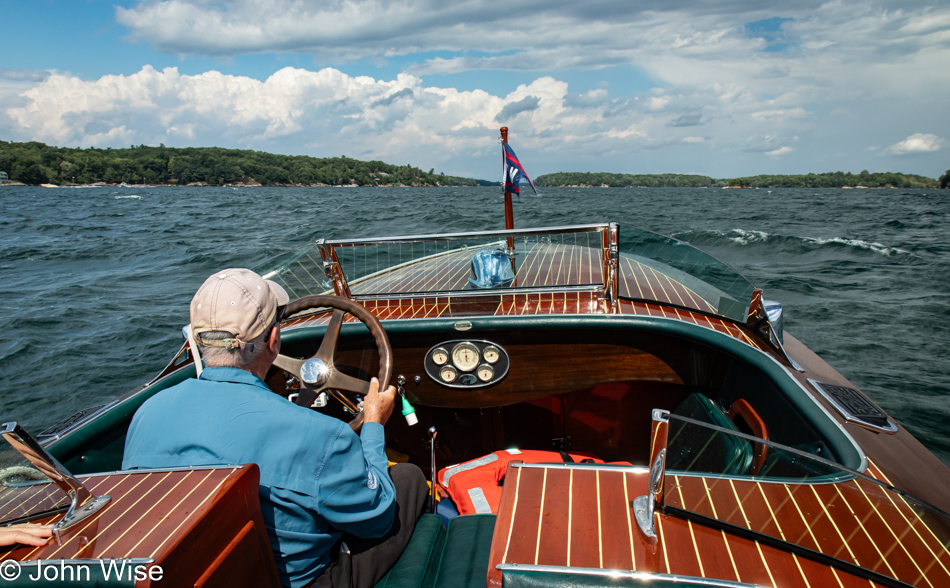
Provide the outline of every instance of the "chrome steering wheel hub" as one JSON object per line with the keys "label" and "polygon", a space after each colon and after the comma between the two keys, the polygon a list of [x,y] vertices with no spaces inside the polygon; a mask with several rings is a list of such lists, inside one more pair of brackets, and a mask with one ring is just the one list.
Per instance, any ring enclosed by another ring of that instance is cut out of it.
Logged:
{"label": "chrome steering wheel hub", "polygon": [[311,386],[321,386],[326,383],[329,379],[331,371],[329,366],[321,359],[317,358],[311,358],[303,362],[300,369],[300,378],[307,384]]}

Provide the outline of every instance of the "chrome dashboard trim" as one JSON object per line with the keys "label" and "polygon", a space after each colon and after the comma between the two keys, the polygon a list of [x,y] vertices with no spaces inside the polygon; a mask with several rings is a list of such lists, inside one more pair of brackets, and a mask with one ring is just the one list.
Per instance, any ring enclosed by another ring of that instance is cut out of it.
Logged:
{"label": "chrome dashboard trim", "polygon": [[[505,378],[510,368],[510,358],[506,350],[500,345],[493,341],[478,339],[458,339],[439,342],[426,351],[423,361],[423,368],[427,376],[435,383],[441,386],[461,390],[475,390],[491,386]],[[457,348],[464,345],[469,345],[476,349],[478,356],[478,362],[470,369],[466,370],[456,364],[454,359],[454,355]],[[482,381],[477,375],[477,370],[483,364],[489,365],[494,371],[493,377],[487,381]],[[488,364],[484,360],[483,353],[488,347],[497,350],[500,358],[493,364]],[[447,362],[441,365],[434,362],[431,355],[438,350],[450,350]],[[451,367],[456,373],[456,377],[452,382],[448,382],[440,377],[440,371]],[[475,380],[467,383],[460,382],[465,376],[469,376]]]}

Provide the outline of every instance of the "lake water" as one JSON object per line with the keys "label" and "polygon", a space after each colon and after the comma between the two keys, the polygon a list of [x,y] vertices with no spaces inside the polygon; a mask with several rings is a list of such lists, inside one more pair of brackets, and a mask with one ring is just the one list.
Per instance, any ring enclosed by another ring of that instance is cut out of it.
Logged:
{"label": "lake water", "polygon": [[[317,238],[370,237],[504,227],[503,205],[498,188],[61,188],[5,187],[0,190],[0,421],[17,420],[36,433],[79,409],[108,400],[149,379],[163,367],[179,347],[191,296],[206,276],[221,268],[253,265]],[[526,227],[609,221],[633,225],[688,241],[736,267],[770,298],[786,305],[786,329],[855,383],[945,461],[950,464],[950,357],[945,353],[950,339],[950,192],[937,190],[695,189],[549,189],[515,203],[515,226]]]}

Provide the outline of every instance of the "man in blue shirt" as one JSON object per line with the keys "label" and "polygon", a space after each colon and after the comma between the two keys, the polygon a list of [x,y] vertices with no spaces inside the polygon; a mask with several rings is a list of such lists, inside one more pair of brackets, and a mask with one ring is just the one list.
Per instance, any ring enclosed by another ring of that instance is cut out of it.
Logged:
{"label": "man in blue shirt", "polygon": [[[228,269],[211,276],[196,293],[191,305],[191,330],[207,366],[199,375],[153,396],[135,413],[126,440],[123,469],[154,468],[196,465],[257,463],[260,468],[260,504],[283,585],[293,588],[309,586],[373,586],[405,549],[424,504],[428,490],[421,469],[405,463],[388,470],[383,426],[393,411],[395,389],[379,392],[375,378],[363,403],[364,424],[359,437],[343,422],[288,402],[268,389],[262,380],[280,350],[279,310],[289,299],[281,287],[246,269]],[[339,557],[337,546],[342,537],[352,552]]]}

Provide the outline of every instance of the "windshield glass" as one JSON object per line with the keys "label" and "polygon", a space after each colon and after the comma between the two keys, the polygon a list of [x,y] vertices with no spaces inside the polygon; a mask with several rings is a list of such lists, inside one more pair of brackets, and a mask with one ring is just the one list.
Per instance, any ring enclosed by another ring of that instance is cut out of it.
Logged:
{"label": "windshield glass", "polygon": [[[555,289],[578,289],[606,292],[610,277],[604,273],[608,262],[611,225],[598,224],[569,227],[325,242],[319,241],[270,260],[255,269],[258,273],[281,284],[292,298],[334,292],[326,271],[338,263],[352,296],[497,292]],[[727,265],[685,243],[628,226],[619,226],[617,238],[619,247],[617,285],[619,298],[662,303],[705,312],[744,322],[754,289],[751,283]]]}
{"label": "windshield glass", "polygon": [[741,322],[745,322],[754,287],[751,283],[730,266],[684,242],[630,226],[621,226],[619,230],[619,244],[621,272],[619,291],[621,297],[640,300],[655,300],[719,315]]}
{"label": "windshield glass", "polygon": [[36,519],[52,511],[64,510],[69,504],[69,498],[63,491],[4,440],[0,439],[0,524],[20,522]]}
{"label": "windshield glass", "polygon": [[947,514],[889,485],[872,465],[864,475],[814,455],[812,447],[788,447],[670,413],[663,494],[664,505],[766,535],[913,585],[948,585],[950,561],[950,518]]}
{"label": "windshield glass", "polygon": [[607,224],[552,229],[390,238],[386,239],[341,241],[312,244],[269,261],[255,270],[265,277],[281,283],[292,297],[329,292],[333,288],[324,271],[324,257],[339,263],[351,293],[356,296],[492,291],[563,288],[604,289],[603,261],[604,240]]}

